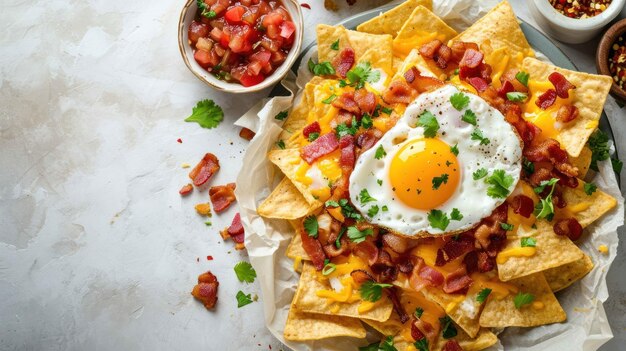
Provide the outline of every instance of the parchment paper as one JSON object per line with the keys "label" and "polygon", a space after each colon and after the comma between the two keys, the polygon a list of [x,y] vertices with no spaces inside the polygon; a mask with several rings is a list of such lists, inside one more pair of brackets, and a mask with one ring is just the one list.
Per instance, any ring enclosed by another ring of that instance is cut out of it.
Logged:
{"label": "parchment paper", "polygon": [[[273,117],[279,112],[288,109],[300,98],[299,91],[311,77],[306,67],[306,56],[296,78],[292,73],[282,83],[291,92],[290,96],[277,97],[262,101],[238,120],[236,124],[252,129],[257,133],[244,154],[243,167],[237,179],[236,195],[240,206],[241,216],[246,232],[245,242],[251,262],[257,272],[261,288],[266,325],[273,335],[293,350],[355,350],[357,345],[367,345],[370,341],[347,338],[337,338],[303,343],[287,341],[282,335],[289,307],[298,282],[299,275],[293,271],[293,262],[284,255],[293,233],[291,226],[285,221],[264,219],[257,214],[256,207],[267,197],[278,182],[281,176],[267,159],[266,155],[281,131],[280,122]],[[595,267],[585,278],[556,295],[568,315],[568,322],[532,328],[508,328],[498,336],[501,342],[489,350],[574,350],[589,351],[596,350],[613,336],[602,304],[608,297],[606,278],[609,267],[617,252],[618,239],[616,229],[624,223],[624,203],[610,161],[599,162],[600,171],[590,179],[601,189],[617,199],[618,207],[586,229],[587,234],[580,246],[593,260]],[[434,12],[460,32],[487,12],[498,1],[492,0],[476,2],[469,0],[434,0]],[[603,244],[609,247],[609,255],[599,253],[597,247]],[[307,56],[315,55],[317,51],[311,50]]]}

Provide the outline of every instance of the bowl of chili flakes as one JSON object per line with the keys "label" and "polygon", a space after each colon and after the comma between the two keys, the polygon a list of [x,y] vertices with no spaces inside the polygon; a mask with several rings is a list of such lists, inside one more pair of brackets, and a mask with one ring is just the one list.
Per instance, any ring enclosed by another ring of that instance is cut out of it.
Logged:
{"label": "bowl of chili flakes", "polygon": [[189,70],[199,79],[212,88],[231,93],[243,93],[259,91],[275,84],[285,76],[295,61],[302,45],[302,15],[300,7],[296,0],[188,0],[180,14],[178,33],[178,43],[182,58]]}
{"label": "bowl of chili flakes", "polygon": [[626,103],[626,19],[622,19],[611,26],[603,36],[597,49],[596,56],[596,66],[599,73],[605,75],[611,76],[614,80],[611,89],[611,94],[616,98]]}

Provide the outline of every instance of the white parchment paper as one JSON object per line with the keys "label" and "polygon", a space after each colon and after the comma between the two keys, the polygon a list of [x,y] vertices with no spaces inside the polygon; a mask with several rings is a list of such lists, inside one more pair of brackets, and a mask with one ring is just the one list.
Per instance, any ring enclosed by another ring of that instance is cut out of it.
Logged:
{"label": "white parchment paper", "polygon": [[[293,271],[293,262],[285,256],[285,251],[293,234],[293,228],[285,221],[264,219],[257,214],[256,208],[269,194],[280,179],[280,174],[267,159],[266,155],[275,142],[281,130],[280,122],[273,117],[279,112],[288,109],[300,99],[300,90],[311,77],[304,65],[298,69],[298,76],[290,75],[282,83],[292,94],[262,101],[242,117],[236,124],[252,129],[257,133],[245,153],[242,169],[237,179],[236,192],[246,233],[246,243],[251,263],[257,271],[262,293],[266,325],[273,335],[294,350],[355,350],[357,345],[367,345],[368,341],[349,338],[337,338],[303,343],[287,341],[283,336],[284,327],[291,301],[297,285],[299,275]],[[580,246],[593,260],[595,267],[585,278],[556,295],[568,315],[567,323],[549,325],[533,328],[508,328],[499,335],[501,342],[490,349],[495,350],[573,350],[589,351],[596,350],[613,336],[602,304],[608,297],[606,277],[610,265],[616,256],[618,241],[616,229],[624,223],[624,203],[609,161],[599,163],[600,172],[589,177],[601,189],[617,199],[618,207],[586,229],[587,233]],[[497,3],[496,0],[477,1],[463,0],[434,0],[434,12],[459,31],[465,29]],[[599,253],[597,249],[601,244],[609,247],[609,255]],[[314,49],[301,62],[306,63],[309,56],[317,54]]]}

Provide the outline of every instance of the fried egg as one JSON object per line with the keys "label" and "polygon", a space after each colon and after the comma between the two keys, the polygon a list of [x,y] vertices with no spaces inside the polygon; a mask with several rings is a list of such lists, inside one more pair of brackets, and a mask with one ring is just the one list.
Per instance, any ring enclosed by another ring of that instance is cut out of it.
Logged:
{"label": "fried egg", "polygon": [[506,198],[515,187],[520,178],[522,153],[521,142],[516,132],[500,112],[492,107],[482,98],[448,85],[434,91],[422,94],[408,106],[404,114],[398,121],[375,145],[360,156],[350,177],[350,194],[352,202],[368,221],[397,233],[409,236],[437,235],[463,231],[469,229],[491,214]]}

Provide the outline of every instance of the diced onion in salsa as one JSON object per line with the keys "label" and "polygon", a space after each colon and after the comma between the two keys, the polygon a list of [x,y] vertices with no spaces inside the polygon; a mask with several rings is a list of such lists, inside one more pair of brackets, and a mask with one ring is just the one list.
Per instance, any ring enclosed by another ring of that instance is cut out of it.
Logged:
{"label": "diced onion in salsa", "polygon": [[189,43],[194,51],[194,58],[199,65],[220,79],[230,82],[237,82],[247,87],[259,84],[276,70],[285,60],[294,42],[296,27],[285,8],[280,1],[254,0],[198,0],[198,10],[195,20],[189,25],[188,32]]}

